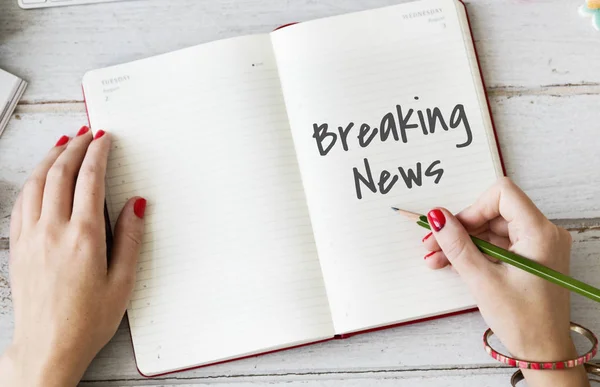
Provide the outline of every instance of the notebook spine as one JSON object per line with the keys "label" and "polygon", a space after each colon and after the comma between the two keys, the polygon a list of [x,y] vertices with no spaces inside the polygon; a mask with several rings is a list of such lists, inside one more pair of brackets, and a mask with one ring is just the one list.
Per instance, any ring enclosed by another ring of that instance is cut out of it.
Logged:
{"label": "notebook spine", "polygon": [[464,7],[470,34],[474,50],[481,81],[484,91],[487,107],[491,122],[495,140],[500,161],[503,175],[506,176],[507,174],[505,164],[500,145],[497,131],[493,116],[489,98],[485,81],[482,71],[481,64],[474,38],[472,26],[467,7],[463,0],[458,0],[462,5]]}

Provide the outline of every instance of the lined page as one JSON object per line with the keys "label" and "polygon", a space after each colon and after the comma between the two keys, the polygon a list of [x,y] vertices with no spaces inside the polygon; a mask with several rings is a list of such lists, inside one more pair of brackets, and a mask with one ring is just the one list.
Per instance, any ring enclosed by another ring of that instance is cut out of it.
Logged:
{"label": "lined page", "polygon": [[[451,0],[429,0],[300,24],[277,31],[272,36],[287,107],[336,331],[341,334],[465,309],[475,305],[456,273],[450,270],[430,271],[423,262],[424,251],[420,242],[425,232],[414,224],[399,217],[389,208],[394,206],[422,213],[435,206],[445,206],[456,212],[467,206],[502,173],[473,50],[461,5]],[[430,116],[437,125],[431,131]]]}
{"label": "lined page", "polygon": [[107,192],[111,221],[115,221],[124,203],[135,194],[147,197],[146,226],[135,289],[128,313],[138,368],[148,376],[333,337],[333,326],[277,72],[269,35],[220,41],[141,61],[88,73],[84,82],[91,123],[94,129],[107,129],[114,136],[107,178]]}

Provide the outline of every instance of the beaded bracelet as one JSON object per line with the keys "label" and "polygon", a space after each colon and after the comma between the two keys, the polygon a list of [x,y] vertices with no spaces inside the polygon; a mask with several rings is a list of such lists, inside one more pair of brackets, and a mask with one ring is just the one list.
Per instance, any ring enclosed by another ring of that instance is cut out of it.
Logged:
{"label": "beaded bracelet", "polygon": [[483,336],[483,341],[486,352],[494,359],[505,364],[523,369],[550,370],[573,368],[582,365],[592,359],[597,354],[598,348],[598,340],[594,333],[587,329],[577,324],[571,322],[570,327],[571,330],[584,336],[592,343],[592,349],[585,354],[575,359],[556,362],[531,362],[510,357],[495,350],[489,345],[489,338],[495,333],[490,329],[486,330]]}

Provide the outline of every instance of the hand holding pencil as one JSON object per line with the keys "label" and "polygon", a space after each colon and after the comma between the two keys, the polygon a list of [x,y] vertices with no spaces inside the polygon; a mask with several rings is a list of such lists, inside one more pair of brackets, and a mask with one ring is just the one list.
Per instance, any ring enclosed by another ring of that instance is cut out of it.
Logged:
{"label": "hand holding pencil", "polygon": [[[503,178],[482,195],[474,204],[455,216],[443,208],[430,210],[427,217],[433,231],[422,239],[424,248],[430,252],[425,256],[425,263],[432,269],[440,269],[450,264],[464,280],[474,297],[485,320],[513,356],[538,361],[550,361],[571,358],[577,354],[569,332],[570,316],[570,296],[569,291],[516,267],[499,262],[480,252],[471,239],[475,236],[515,253],[529,258],[561,273],[568,275],[572,240],[569,233],[550,222],[518,187],[507,178]],[[532,370],[523,370],[530,386],[550,385],[588,386],[583,366],[569,370],[543,372]]]}

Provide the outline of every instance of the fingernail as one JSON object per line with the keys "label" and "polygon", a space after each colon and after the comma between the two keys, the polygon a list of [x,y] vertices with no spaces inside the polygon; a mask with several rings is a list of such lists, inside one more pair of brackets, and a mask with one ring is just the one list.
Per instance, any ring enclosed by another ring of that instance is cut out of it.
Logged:
{"label": "fingernail", "polygon": [[432,209],[427,215],[430,226],[437,232],[441,231],[445,225],[446,221],[445,217],[443,213],[443,212],[438,209]]}
{"label": "fingernail", "polygon": [[435,254],[437,252],[433,251],[435,252],[431,252],[424,256],[424,259],[426,259],[431,256]]}
{"label": "fingernail", "polygon": [[68,142],[70,138],[68,136],[64,135],[57,141],[58,142],[54,145],[57,147],[62,146],[68,143]]}
{"label": "fingernail", "polygon": [[144,217],[147,201],[143,198],[138,198],[134,203],[134,207],[133,209],[135,214],[138,218],[143,219]]}
{"label": "fingernail", "polygon": [[94,138],[94,140],[96,140],[102,137],[105,133],[106,132],[102,130],[98,130],[95,135]]}
{"label": "fingernail", "polygon": [[428,238],[432,236],[432,232],[429,232],[422,240],[422,242],[425,242]]}
{"label": "fingernail", "polygon": [[89,131],[89,127],[87,126],[82,126],[80,130],[78,131],[77,136],[81,136],[85,134]]}

